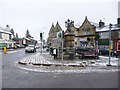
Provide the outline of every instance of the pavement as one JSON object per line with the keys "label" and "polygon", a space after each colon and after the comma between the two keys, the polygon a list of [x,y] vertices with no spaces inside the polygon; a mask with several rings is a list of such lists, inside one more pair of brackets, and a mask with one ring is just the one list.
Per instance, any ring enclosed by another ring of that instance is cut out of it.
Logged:
{"label": "pavement", "polygon": [[57,60],[54,59],[49,53],[44,51],[43,53],[38,52],[38,53],[31,55],[27,57],[23,58],[16,63],[20,64],[21,65],[16,65],[20,68],[27,70],[41,72],[57,72],[64,73],[62,72],[67,73],[65,72],[70,73],[78,73],[95,72],[117,72],[118,70],[118,61],[120,60],[119,58],[111,57],[111,65],[113,66],[109,67],[107,66],[109,58],[110,57],[104,56],[99,56],[99,59],[95,59],[89,58],[82,60],[77,60],[79,59],[73,60],[64,60],[62,61],[61,59]]}
{"label": "pavement", "polygon": [[[18,63],[26,65],[30,64],[28,65],[38,65],[49,66],[53,65],[60,66],[58,65],[63,66],[84,66],[84,64],[82,63],[76,63],[76,62],[72,60],[73,61],[64,60],[64,64],[61,60],[54,60],[52,56],[50,55],[48,54],[50,53],[46,53],[46,55],[45,54],[37,53],[37,54],[29,56],[30,57],[26,57],[19,61]],[[48,57],[46,59],[45,55],[46,56]]]}

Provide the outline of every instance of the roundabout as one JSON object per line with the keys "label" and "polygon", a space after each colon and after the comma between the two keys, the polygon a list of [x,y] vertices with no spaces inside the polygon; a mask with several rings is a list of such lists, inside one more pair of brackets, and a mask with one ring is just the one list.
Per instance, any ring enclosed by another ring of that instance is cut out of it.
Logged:
{"label": "roundabout", "polygon": [[107,63],[107,59],[109,58],[101,56],[100,55],[100,59],[94,60],[65,60],[62,62],[59,60],[54,60],[53,57],[49,56],[49,54],[43,54],[37,53],[34,55],[32,55],[28,57],[23,58],[23,59],[18,61],[15,65],[19,68],[30,71],[39,72],[43,73],[41,72],[57,73],[69,73],[67,74],[74,73],[99,73],[114,72],[118,72],[118,68],[117,63],[118,65],[118,60],[117,58],[113,58],[112,62],[111,60],[112,65],[111,67],[107,67],[106,65]]}

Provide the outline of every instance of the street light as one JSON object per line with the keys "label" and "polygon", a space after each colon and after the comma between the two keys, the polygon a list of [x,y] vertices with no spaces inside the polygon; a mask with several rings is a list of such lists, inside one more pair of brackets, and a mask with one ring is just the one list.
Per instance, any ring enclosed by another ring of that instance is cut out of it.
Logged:
{"label": "street light", "polygon": [[111,37],[111,32],[112,24],[110,22],[109,27],[109,61],[107,65],[107,66],[111,66],[110,62],[111,58],[111,44],[112,46]]}
{"label": "street light", "polygon": [[41,31],[40,35],[41,45],[41,54],[42,52],[42,43],[43,37],[43,33]]}

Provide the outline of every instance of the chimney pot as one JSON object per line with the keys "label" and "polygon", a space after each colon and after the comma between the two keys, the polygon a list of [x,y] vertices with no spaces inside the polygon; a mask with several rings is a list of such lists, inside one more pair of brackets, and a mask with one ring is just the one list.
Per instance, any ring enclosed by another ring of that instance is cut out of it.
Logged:
{"label": "chimney pot", "polygon": [[103,27],[105,24],[105,23],[101,21],[103,20],[100,20],[99,25],[99,27]]}

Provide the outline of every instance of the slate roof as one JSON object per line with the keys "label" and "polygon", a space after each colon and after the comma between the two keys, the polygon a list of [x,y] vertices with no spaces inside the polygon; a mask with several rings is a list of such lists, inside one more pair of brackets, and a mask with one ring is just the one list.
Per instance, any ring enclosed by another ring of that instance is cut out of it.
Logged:
{"label": "slate roof", "polygon": [[[96,27],[96,32],[100,32],[109,31],[110,30],[109,25],[105,25],[107,26],[100,27]],[[114,30],[120,30],[120,25],[116,24],[112,24],[111,28],[112,32]]]}
{"label": "slate roof", "polygon": [[49,34],[54,31],[55,28],[53,22],[52,25],[50,29]]}
{"label": "slate roof", "polygon": [[[110,30],[109,25],[106,25],[102,27],[99,27],[99,24],[94,22],[89,22],[96,27],[96,32],[100,32],[109,31]],[[112,24],[111,28],[112,32],[114,30],[120,30],[120,24]]]}
{"label": "slate roof", "polygon": [[[94,25],[96,28],[96,32],[100,32],[109,31],[109,25],[106,25],[102,27],[99,27],[99,24],[94,22],[91,22],[90,20],[91,25]],[[120,24],[112,24],[111,30],[120,30]],[[78,25],[80,25],[78,22],[77,24],[77,27],[81,27],[79,26]]]}
{"label": "slate roof", "polygon": [[13,34],[12,33],[8,31],[7,32],[5,28],[1,27],[0,28],[0,32],[9,34]]}
{"label": "slate roof", "polygon": [[58,22],[57,22],[55,27],[56,31],[61,31],[62,29],[59,24]]}

